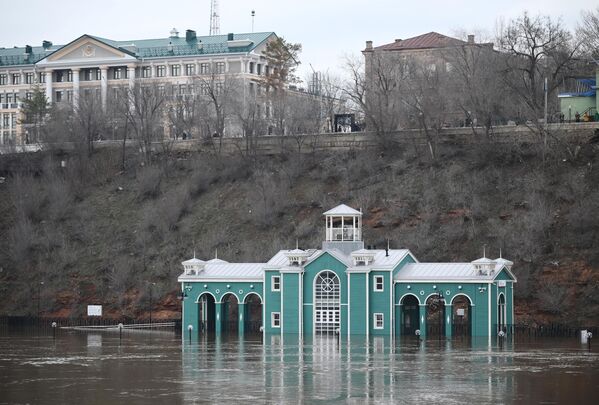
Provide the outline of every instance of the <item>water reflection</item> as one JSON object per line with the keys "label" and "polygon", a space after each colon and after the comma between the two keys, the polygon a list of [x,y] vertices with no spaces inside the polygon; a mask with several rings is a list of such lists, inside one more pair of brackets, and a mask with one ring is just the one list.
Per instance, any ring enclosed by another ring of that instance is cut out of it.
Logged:
{"label": "water reflection", "polygon": [[0,335],[0,403],[43,403],[47,397],[62,403],[90,402],[97,403],[129,402],[148,403],[246,403],[396,403],[422,401],[429,403],[536,403],[540,402],[591,403],[599,380],[599,354],[597,350],[589,352],[572,339],[557,339],[488,345],[487,339],[443,340],[421,341],[413,337],[398,339],[379,337],[368,339],[353,337],[349,341],[328,337],[267,336],[263,342],[260,336],[243,340],[233,337],[218,338],[202,336],[192,342],[181,343],[180,337],[166,334],[125,333],[121,341],[117,333],[60,332],[55,341],[52,336],[26,335]]}

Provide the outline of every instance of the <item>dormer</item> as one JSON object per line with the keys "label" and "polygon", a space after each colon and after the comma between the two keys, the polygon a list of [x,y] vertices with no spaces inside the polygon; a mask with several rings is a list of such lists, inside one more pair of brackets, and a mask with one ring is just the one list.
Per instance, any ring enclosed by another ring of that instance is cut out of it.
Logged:
{"label": "dormer", "polygon": [[289,266],[303,266],[306,262],[311,253],[297,248],[296,249],[285,252],[285,256],[287,257]]}
{"label": "dormer", "polygon": [[362,240],[361,229],[362,223],[362,213],[344,204],[342,204],[324,213],[326,221],[326,242],[356,242]]}
{"label": "dormer", "polygon": [[361,249],[351,253],[352,261],[354,267],[364,266],[368,266],[372,264],[374,260],[375,252],[365,249]]}
{"label": "dormer", "polygon": [[510,272],[513,265],[513,262],[509,260],[500,257],[497,259],[495,259],[495,263],[500,265],[501,267],[505,266]]}
{"label": "dormer", "polygon": [[203,261],[194,257],[194,258],[190,259],[186,261],[182,262],[182,264],[184,268],[184,274],[187,275],[197,275],[204,270],[205,266],[206,263]]}
{"label": "dormer", "polygon": [[488,276],[493,274],[495,270],[496,263],[494,260],[487,258],[483,256],[483,257],[473,261],[472,260],[472,264],[477,275],[484,276]]}

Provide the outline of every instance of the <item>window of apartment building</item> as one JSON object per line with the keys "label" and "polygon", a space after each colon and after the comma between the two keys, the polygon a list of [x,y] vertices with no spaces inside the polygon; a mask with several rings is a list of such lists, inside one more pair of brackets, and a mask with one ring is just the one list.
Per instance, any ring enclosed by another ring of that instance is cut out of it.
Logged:
{"label": "window of apartment building", "polygon": [[265,71],[265,75],[268,76],[270,75],[270,68],[268,65],[264,67]]}
{"label": "window of apartment building", "polygon": [[8,114],[3,114],[3,128],[9,128],[10,124],[10,115]]}
{"label": "window of apartment building", "polygon": [[261,64],[257,64],[257,75],[261,75],[262,73],[262,66]]}
{"label": "window of apartment building", "polygon": [[180,70],[181,66],[179,65],[171,65],[171,76],[180,76]]}
{"label": "window of apartment building", "polygon": [[97,69],[95,70],[96,74],[96,80],[101,80],[102,78],[102,74],[100,69]]}
{"label": "window of apartment building", "polygon": [[67,90],[66,92],[67,100],[68,102],[72,102],[73,98],[73,91],[71,90]]}
{"label": "window of apartment building", "polygon": [[39,83],[45,83],[46,81],[46,73],[44,72],[40,72],[38,77]]}
{"label": "window of apartment building", "polygon": [[383,329],[384,327],[384,314],[382,313],[374,313],[374,329]]}
{"label": "window of apartment building", "polygon": [[33,93],[31,92],[27,92],[25,96],[26,100],[32,100],[33,96]]}
{"label": "window of apartment building", "polygon": [[275,275],[271,276],[271,291],[280,291],[280,276],[273,276]]}
{"label": "window of apartment building", "polygon": [[115,68],[113,72],[113,78],[118,80],[123,78],[123,73],[121,68]]}
{"label": "window of apartment building", "polygon": [[17,121],[17,117],[16,113],[11,113],[11,128],[14,129],[16,128]]}
{"label": "window of apartment building", "polygon": [[160,66],[156,66],[156,77],[164,77],[166,72],[166,67],[163,65],[158,65]]}
{"label": "window of apartment building", "polygon": [[208,95],[209,93],[209,87],[207,83],[201,83],[200,86],[200,94],[203,95]]}
{"label": "window of apartment building", "polygon": [[374,279],[374,291],[378,291],[379,292],[384,291],[384,277],[382,276],[375,276]]}
{"label": "window of apartment building", "polygon": [[451,72],[453,69],[453,67],[451,63],[450,62],[446,62],[445,65],[445,71],[447,72]]}
{"label": "window of apartment building", "polygon": [[0,74],[0,85],[6,85],[7,83],[7,75],[5,74]]}
{"label": "window of apartment building", "polygon": [[220,94],[223,92],[223,83],[218,82],[218,83],[215,84],[214,89],[215,94],[219,95]]}
{"label": "window of apartment building", "polygon": [[427,68],[428,71],[431,72],[431,73],[436,71],[436,64],[432,63],[428,65]]}
{"label": "window of apartment building", "polygon": [[187,94],[187,86],[185,84],[181,84],[180,86],[179,84],[179,93],[180,95],[184,95]]}
{"label": "window of apartment building", "polygon": [[56,102],[62,102],[64,96],[63,91],[56,91],[56,98],[55,96]]}
{"label": "window of apartment building", "polygon": [[271,327],[274,328],[280,328],[280,312],[272,312],[271,315]]}
{"label": "window of apartment building", "polygon": [[195,74],[195,64],[186,64],[185,67],[185,72],[186,76],[191,76]]}
{"label": "window of apartment building", "polygon": [[13,94],[11,93],[7,93],[6,96],[6,102],[7,104],[11,104],[13,101]]}
{"label": "window of apartment building", "polygon": [[34,73],[30,72],[32,73],[26,73],[25,78],[25,83],[28,84],[33,84],[34,82]]}
{"label": "window of apartment building", "polygon": [[70,69],[69,71],[68,69],[66,77],[67,82],[72,82],[73,80],[73,73]]}
{"label": "window of apartment building", "polygon": [[55,74],[55,81],[58,82],[62,82],[64,81],[63,76],[63,71],[56,71]]}
{"label": "window of apartment building", "polygon": [[145,78],[150,78],[151,76],[151,67],[149,66],[145,66],[147,67],[142,67],[142,77]]}
{"label": "window of apartment building", "polygon": [[249,65],[249,73],[252,74],[254,73],[254,68],[255,64],[254,62],[250,62]]}
{"label": "window of apartment building", "polygon": [[200,68],[200,73],[203,74],[209,74],[210,72],[210,68],[208,63],[201,63]]}
{"label": "window of apartment building", "polygon": [[0,104],[3,104],[4,102],[4,93],[0,93]]}
{"label": "window of apartment building", "polygon": [[217,75],[218,74],[226,73],[225,72],[225,63],[223,62],[217,62],[215,65]]}
{"label": "window of apartment building", "polygon": [[12,84],[14,85],[18,85],[20,84],[21,76],[19,73],[15,73],[17,74],[12,74]]}

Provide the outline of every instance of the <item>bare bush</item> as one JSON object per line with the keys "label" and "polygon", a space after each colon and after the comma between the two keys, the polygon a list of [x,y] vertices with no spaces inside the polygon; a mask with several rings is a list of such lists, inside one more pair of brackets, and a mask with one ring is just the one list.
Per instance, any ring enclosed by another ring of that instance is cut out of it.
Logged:
{"label": "bare bush", "polygon": [[140,199],[152,198],[156,198],[160,193],[160,188],[163,176],[162,172],[159,168],[155,167],[147,167],[139,172],[137,176],[139,188],[138,191],[138,195]]}
{"label": "bare bush", "polygon": [[12,185],[10,189],[10,193],[12,201],[16,209],[17,216],[37,221],[42,218],[43,211],[43,207],[46,201],[46,194],[41,186],[33,177],[26,175],[15,175],[12,181]]}
{"label": "bare bush", "polygon": [[19,217],[13,227],[9,231],[9,237],[11,248],[11,254],[14,262],[16,263],[23,264],[29,262],[31,252],[34,248],[37,234],[34,226],[31,220],[26,217]]}
{"label": "bare bush", "polygon": [[73,200],[70,188],[69,183],[63,179],[59,178],[55,178],[48,182],[46,186],[48,190],[48,212],[52,220],[57,221],[61,221],[65,219],[70,212]]}
{"label": "bare bush", "polygon": [[541,304],[541,307],[550,312],[555,314],[559,314],[563,313],[565,307],[564,303],[567,296],[567,287],[553,282],[543,282],[539,288],[536,295]]}

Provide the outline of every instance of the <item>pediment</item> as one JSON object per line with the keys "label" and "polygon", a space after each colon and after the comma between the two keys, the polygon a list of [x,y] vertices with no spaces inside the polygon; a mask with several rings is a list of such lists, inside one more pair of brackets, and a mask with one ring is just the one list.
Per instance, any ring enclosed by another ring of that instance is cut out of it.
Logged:
{"label": "pediment", "polygon": [[49,65],[67,63],[82,63],[100,61],[121,61],[136,60],[130,54],[92,37],[85,35],[66,45],[49,55],[38,63],[40,65]]}

